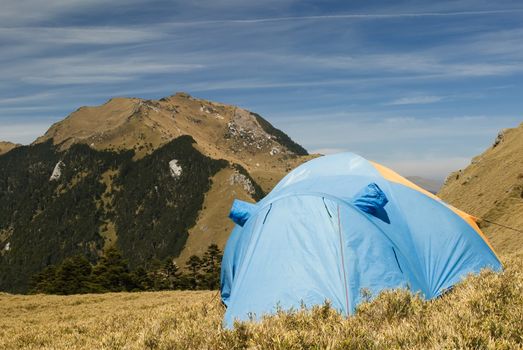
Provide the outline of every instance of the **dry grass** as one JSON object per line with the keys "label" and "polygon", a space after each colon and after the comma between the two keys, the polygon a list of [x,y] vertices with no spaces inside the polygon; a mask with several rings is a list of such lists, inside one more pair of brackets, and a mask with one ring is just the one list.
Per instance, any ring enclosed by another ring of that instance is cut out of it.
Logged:
{"label": "dry grass", "polygon": [[[438,194],[444,201],[472,215],[523,231],[523,178],[520,173],[523,166],[523,123],[517,127],[504,131],[502,141],[495,147],[491,147],[483,153],[472,160],[471,164],[461,171],[451,174],[448,180]],[[481,227],[497,251],[505,253],[514,252],[523,246],[523,233],[480,221]]]}
{"label": "dry grass", "polygon": [[512,349],[523,348],[523,252],[505,259],[506,271],[500,274],[485,271],[479,276],[469,278],[444,297],[428,303],[404,291],[385,292],[375,300],[360,307],[356,316],[345,319],[326,306],[318,307],[311,311],[281,312],[259,324],[240,324],[232,331],[222,330],[221,325],[223,311],[215,292],[176,292],[130,293],[70,296],[25,296],[0,294],[0,349],[306,349],[381,349],[385,348],[422,349],[462,348],[481,349]]}

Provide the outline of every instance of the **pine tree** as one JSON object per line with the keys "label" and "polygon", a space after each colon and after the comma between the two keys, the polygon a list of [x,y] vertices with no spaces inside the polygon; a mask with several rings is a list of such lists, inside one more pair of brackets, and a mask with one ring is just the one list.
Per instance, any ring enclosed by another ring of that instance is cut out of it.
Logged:
{"label": "pine tree", "polygon": [[203,261],[202,265],[204,273],[205,287],[211,290],[219,288],[220,282],[220,270],[221,262],[223,254],[216,244],[211,244],[208,248],[203,257]]}
{"label": "pine tree", "polygon": [[182,289],[183,287],[183,275],[175,261],[171,259],[167,259],[164,266],[164,270],[167,276],[168,284],[167,289]]}
{"label": "pine tree", "polygon": [[142,267],[139,267],[129,274],[130,284],[128,287],[128,291],[139,291],[154,290],[154,283],[146,269]]}
{"label": "pine tree", "polygon": [[93,282],[99,286],[101,292],[107,291],[118,292],[132,289],[133,285],[129,271],[127,262],[116,248],[109,248],[99,260],[97,264],[93,269]]}
{"label": "pine tree", "polygon": [[192,255],[186,263],[186,267],[189,272],[187,279],[187,288],[195,290],[200,288],[201,283],[201,276],[200,271],[202,264],[202,259],[196,255]]}
{"label": "pine tree", "polygon": [[31,293],[62,294],[99,293],[109,292],[130,291],[188,289],[218,289],[220,282],[220,267],[222,256],[222,252],[216,244],[211,244],[202,257],[194,255],[190,257],[185,266],[186,274],[182,272],[176,263],[170,257],[163,262],[156,259],[151,261],[147,270],[142,265],[131,272],[126,261],[118,250],[114,248],[108,249],[95,266],[93,267],[84,256],[76,256],[65,259],[61,264],[48,267],[33,276],[31,280]]}
{"label": "pine tree", "polygon": [[30,290],[30,294],[36,294],[40,293],[49,294],[55,293],[56,267],[54,266],[48,266],[43,270],[39,273],[35,274],[31,279],[30,283],[31,287]]}
{"label": "pine tree", "polygon": [[54,283],[54,293],[66,295],[75,294],[87,293],[91,291],[90,287],[92,267],[88,260],[83,256],[78,255],[64,260],[59,266],[56,271],[56,277]]}
{"label": "pine tree", "polygon": [[75,256],[66,259],[60,264],[56,266],[50,266],[46,268],[41,272],[32,277],[32,284],[31,293],[35,293],[58,294],[65,295],[87,293],[92,291],[92,282],[91,277],[92,267],[88,260],[82,256]]}
{"label": "pine tree", "polygon": [[167,273],[164,268],[166,265],[156,258],[150,262],[150,266],[148,274],[151,281],[151,290],[164,290],[169,289],[169,282],[168,278]]}

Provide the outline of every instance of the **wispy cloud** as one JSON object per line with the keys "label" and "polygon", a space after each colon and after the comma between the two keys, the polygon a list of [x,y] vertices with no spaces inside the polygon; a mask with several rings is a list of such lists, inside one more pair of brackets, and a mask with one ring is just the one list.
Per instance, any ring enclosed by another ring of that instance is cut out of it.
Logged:
{"label": "wispy cloud", "polygon": [[[101,6],[106,6],[107,2],[103,0],[46,0],[44,5],[40,0],[24,0],[20,1],[8,1],[2,2],[2,11],[0,11],[0,22],[3,25],[20,25],[26,23],[32,23],[43,20],[51,20],[62,15],[70,13],[87,13]],[[123,6],[137,2],[140,0],[114,0],[110,4]]]}
{"label": "wispy cloud", "polygon": [[21,81],[34,84],[51,85],[74,84],[82,85],[86,84],[123,82],[135,79],[140,76],[153,74],[185,72],[203,68],[203,65],[199,64],[169,62],[167,57],[155,59],[153,57],[137,55],[116,59],[108,59],[107,55],[94,53],[96,54],[79,55],[64,57],[55,57],[43,58],[29,64],[23,63],[18,64],[18,70],[13,70],[13,67],[2,69],[4,77],[18,76]]}
{"label": "wispy cloud", "polygon": [[385,2],[316,2],[293,0],[246,1],[242,0],[212,1],[115,0],[110,3],[100,0],[48,0],[44,6],[37,0],[3,2],[0,14],[0,138],[29,143],[51,124],[82,105],[96,105],[113,96],[160,97],[179,91],[187,91],[199,97],[234,104],[259,112],[310,150],[326,153],[350,150],[410,172],[409,166],[419,160],[420,167],[430,168],[429,156],[437,160],[442,173],[487,146],[498,129],[514,125],[523,108],[519,97],[523,84],[522,6],[513,1],[444,0],[429,2],[405,1]]}
{"label": "wispy cloud", "polygon": [[[499,62],[493,62],[489,61],[481,62],[481,56],[476,56],[473,61],[465,62],[452,59],[457,53],[463,54],[470,51],[468,46],[464,45],[459,49],[451,50],[445,46],[441,47],[439,51],[431,50],[422,50],[418,52],[405,53],[403,52],[372,54],[355,54],[343,56],[309,56],[275,55],[272,59],[282,62],[286,61],[290,64],[312,67],[320,67],[341,70],[353,70],[360,74],[378,71],[396,75],[405,74],[429,74],[433,77],[443,77],[450,78],[486,76],[508,74],[523,71],[523,66],[513,61],[504,61],[502,56],[498,56]],[[266,55],[267,59],[271,59],[271,55]]]}
{"label": "wispy cloud", "polygon": [[523,8],[514,8],[512,9],[494,10],[472,11],[437,12],[421,12],[399,13],[363,13],[341,14],[306,16],[267,17],[265,18],[253,18],[237,19],[215,20],[185,21],[171,22],[171,25],[201,25],[224,24],[261,24],[275,22],[308,21],[322,21],[360,19],[374,20],[385,19],[412,18],[435,17],[477,16],[491,15],[513,13],[523,12]]}
{"label": "wispy cloud", "polygon": [[386,104],[390,105],[401,105],[422,104],[428,104],[438,102],[444,99],[444,97],[440,96],[415,96],[411,97],[404,97],[397,99],[394,100],[389,103]]}
{"label": "wispy cloud", "polygon": [[154,40],[161,40],[164,36],[161,31],[154,27],[147,28],[136,26],[138,27],[116,27],[112,26],[92,27],[74,27],[69,26],[65,27],[8,27],[0,28],[0,40],[28,41],[47,45],[51,44],[68,45],[72,44],[93,45],[110,45],[136,43]]}
{"label": "wispy cloud", "polygon": [[0,98],[0,104],[5,106],[6,105],[17,104],[38,101],[44,101],[55,95],[54,93],[46,92],[41,92],[37,93],[12,97],[8,97]]}

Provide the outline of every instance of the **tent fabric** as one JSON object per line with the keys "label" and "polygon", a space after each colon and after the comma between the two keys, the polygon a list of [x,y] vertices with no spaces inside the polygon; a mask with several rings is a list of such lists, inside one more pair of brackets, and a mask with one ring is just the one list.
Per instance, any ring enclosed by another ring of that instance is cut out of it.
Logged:
{"label": "tent fabric", "polygon": [[381,189],[375,183],[371,183],[360,191],[355,197],[354,203],[358,208],[367,213],[373,214],[384,207],[388,203],[388,199]]}
{"label": "tent fabric", "polygon": [[232,207],[229,214],[229,218],[239,226],[243,227],[246,221],[247,221],[255,207],[253,204],[236,199],[233,203]]}
{"label": "tent fabric", "polygon": [[351,153],[343,153],[314,159],[299,166],[282,179],[268,195],[255,205],[236,201],[230,215],[237,224],[233,230],[225,247],[221,275],[221,298],[227,307],[223,324],[230,329],[236,321],[257,320],[280,309],[286,310],[323,304],[327,300],[342,314],[351,315],[362,300],[362,294],[374,296],[385,289],[408,288],[429,300],[439,296],[467,275],[488,268],[498,271],[502,269],[501,263],[472,217],[450,206],[387,168]]}

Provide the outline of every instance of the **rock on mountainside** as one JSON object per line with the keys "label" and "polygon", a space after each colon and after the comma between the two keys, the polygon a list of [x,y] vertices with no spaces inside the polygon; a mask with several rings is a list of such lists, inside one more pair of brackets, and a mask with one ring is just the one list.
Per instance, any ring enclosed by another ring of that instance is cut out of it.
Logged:
{"label": "rock on mountainside", "polygon": [[516,128],[504,130],[499,133],[492,146],[482,154],[474,158],[468,167],[453,173],[449,175],[439,194],[442,199],[455,206],[479,218],[484,218],[478,222],[489,238],[494,247],[500,252],[511,252],[523,248],[523,233],[508,229],[488,222],[491,221],[523,231],[523,123]]}
{"label": "rock on mountainside", "polygon": [[182,92],[156,101],[133,98],[115,98],[98,107],[82,107],[52,127],[30,146],[21,146],[0,156],[0,201],[3,207],[0,213],[0,290],[23,293],[27,290],[29,278],[35,273],[72,255],[82,254],[94,262],[107,247],[116,245],[133,266],[145,266],[154,259],[175,258],[181,266],[191,254],[201,254],[211,242],[223,246],[233,225],[227,217],[233,197],[254,201],[262,197],[285,173],[310,157],[303,148],[258,115],[237,107],[196,99]]}
{"label": "rock on mountainside", "polygon": [[15,148],[21,145],[13,143],[12,142],[4,141],[0,141],[0,155],[6,153]]}

